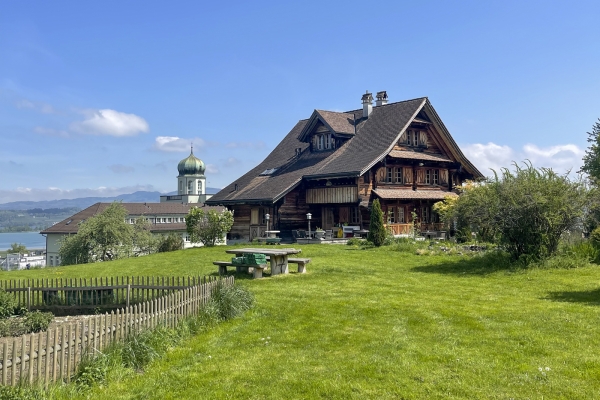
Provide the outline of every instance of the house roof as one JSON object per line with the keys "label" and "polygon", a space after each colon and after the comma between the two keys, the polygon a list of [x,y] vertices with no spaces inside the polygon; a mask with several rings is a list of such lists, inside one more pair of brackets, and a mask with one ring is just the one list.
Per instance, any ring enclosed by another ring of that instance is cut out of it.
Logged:
{"label": "house roof", "polygon": [[[128,216],[167,217],[187,215],[192,207],[201,205],[197,204],[164,203],[121,203],[128,212]],[[50,234],[54,233],[69,234],[77,233],[80,223],[91,217],[99,214],[113,203],[95,203],[95,204],[52,226],[41,232],[41,234]],[[151,224],[151,231],[163,231],[180,230],[185,229],[185,223],[166,223],[164,224]],[[205,207],[208,209],[215,209],[220,212],[224,207]]]}
{"label": "house roof", "polygon": [[455,197],[459,196],[455,192],[443,191],[438,189],[434,190],[415,190],[395,188],[377,188],[372,191],[379,197],[383,199],[412,200],[416,200],[420,199],[427,200],[442,200],[448,197]]}
{"label": "house roof", "polygon": [[394,158],[407,159],[414,159],[432,161],[449,162],[453,162],[450,159],[441,155],[427,153],[423,152],[419,152],[404,150],[392,150],[388,155]]}
{"label": "house roof", "polygon": [[[227,186],[207,201],[207,204],[254,203],[274,203],[295,187],[304,179],[312,179],[332,177],[359,177],[390,153],[404,131],[422,110],[431,115],[432,123],[440,133],[441,138],[452,151],[451,156],[463,165],[466,172],[476,177],[483,176],[464,156],[433,110],[427,98],[418,98],[374,107],[368,118],[362,118],[362,109],[338,113],[329,111],[315,110],[310,119],[299,121],[263,162]],[[338,149],[318,152],[305,150],[310,146],[306,140],[311,131],[310,127],[315,125],[316,121],[320,121],[335,133],[352,134]],[[264,170],[278,168],[275,172],[269,175],[260,175]],[[296,149],[302,149],[301,153],[297,155]],[[354,122],[356,122],[356,134],[354,134]]]}

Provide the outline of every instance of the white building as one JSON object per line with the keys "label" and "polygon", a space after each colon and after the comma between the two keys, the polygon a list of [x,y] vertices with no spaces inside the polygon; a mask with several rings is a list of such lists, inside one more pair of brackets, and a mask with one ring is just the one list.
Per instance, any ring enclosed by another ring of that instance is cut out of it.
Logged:
{"label": "white building", "polygon": [[201,160],[194,156],[192,147],[190,155],[179,162],[178,167],[179,174],[177,177],[178,190],[176,195],[160,196],[160,203],[166,202],[187,204],[198,203],[203,203],[213,195],[206,194],[206,178],[204,174],[205,170],[205,165]]}
{"label": "white building", "polygon": [[[193,149],[190,155],[178,163],[178,195],[160,197],[160,203],[121,203],[128,212],[127,222],[133,224],[137,218],[144,217],[148,219],[151,225],[151,232],[155,234],[167,234],[171,232],[175,232],[181,235],[184,241],[184,248],[199,247],[201,243],[191,243],[186,230],[185,218],[192,207],[199,206],[204,207],[204,201],[212,196],[205,194],[205,185],[206,179],[204,175],[205,169],[204,163],[193,155]],[[46,266],[60,266],[59,250],[61,240],[68,235],[76,234],[81,223],[87,219],[104,211],[111,203],[97,203],[85,209],[41,232],[46,238]],[[225,208],[224,207],[205,207],[209,209],[214,209],[220,212]],[[226,245],[226,237],[221,243]]]}

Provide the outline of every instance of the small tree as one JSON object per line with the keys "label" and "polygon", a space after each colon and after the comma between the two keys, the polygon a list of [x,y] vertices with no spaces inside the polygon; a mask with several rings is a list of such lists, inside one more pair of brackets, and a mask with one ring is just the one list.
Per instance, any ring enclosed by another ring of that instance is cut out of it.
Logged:
{"label": "small tree", "polygon": [[383,214],[380,204],[379,199],[375,199],[372,204],[370,223],[369,232],[367,239],[375,245],[379,247],[383,244],[386,237],[386,230],[384,225]]}
{"label": "small tree", "polygon": [[154,236],[150,231],[151,225],[146,217],[141,217],[136,219],[133,225],[132,236],[132,243],[133,247],[138,254],[150,254],[156,251],[159,243],[159,239]]}
{"label": "small tree", "polygon": [[592,126],[592,132],[588,132],[588,138],[587,140],[590,145],[587,149],[583,158],[583,166],[581,167],[581,171],[587,173],[591,179],[593,181],[597,184],[600,183],[600,119]]}
{"label": "small tree", "polygon": [[133,228],[125,222],[127,211],[120,203],[114,202],[99,214],[91,217],[80,224],[77,234],[65,237],[62,241],[59,253],[62,265],[68,265],[78,263],[87,263],[96,260],[108,261],[119,257],[123,254],[130,254],[133,243]]}
{"label": "small tree", "polygon": [[234,221],[233,212],[225,209],[220,213],[213,209],[206,211],[202,208],[198,207],[193,207],[190,211],[186,218],[187,231],[190,237],[191,242],[199,242],[207,246],[214,246],[217,242],[222,240],[223,236],[230,231]]}
{"label": "small tree", "polygon": [[183,240],[180,234],[172,232],[167,235],[162,236],[158,241],[157,252],[167,252],[181,250],[184,244]]}
{"label": "small tree", "polygon": [[16,243],[12,243],[10,249],[8,249],[8,252],[13,253],[17,253],[22,254],[27,252],[26,246],[22,244]]}

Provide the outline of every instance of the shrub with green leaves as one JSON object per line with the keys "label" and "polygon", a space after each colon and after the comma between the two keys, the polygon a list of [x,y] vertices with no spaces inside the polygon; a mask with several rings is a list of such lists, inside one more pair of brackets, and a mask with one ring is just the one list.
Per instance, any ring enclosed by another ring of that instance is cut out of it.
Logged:
{"label": "shrub with green leaves", "polygon": [[369,228],[368,241],[372,242],[374,246],[378,247],[384,244],[385,239],[387,234],[384,224],[383,218],[383,214],[379,200],[380,199],[374,199],[372,206],[370,224]]}
{"label": "shrub with green leaves", "polygon": [[0,289],[0,318],[6,318],[14,314],[17,306],[17,302],[13,294],[9,293],[2,289]]}
{"label": "shrub with green leaves", "polygon": [[49,325],[52,321],[54,319],[54,315],[50,312],[42,312],[37,310],[35,311],[26,313],[24,319],[24,325],[28,333],[33,333],[47,330]]}

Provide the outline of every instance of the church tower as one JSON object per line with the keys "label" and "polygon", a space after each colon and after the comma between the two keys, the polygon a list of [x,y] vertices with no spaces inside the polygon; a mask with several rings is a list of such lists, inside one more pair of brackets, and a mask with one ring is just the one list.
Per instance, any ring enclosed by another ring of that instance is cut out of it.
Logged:
{"label": "church tower", "polygon": [[188,157],[180,161],[177,168],[179,173],[177,177],[177,195],[163,196],[159,197],[161,202],[194,203],[203,203],[212,196],[206,194],[206,189],[205,164],[193,154],[193,147],[192,145],[190,154]]}

